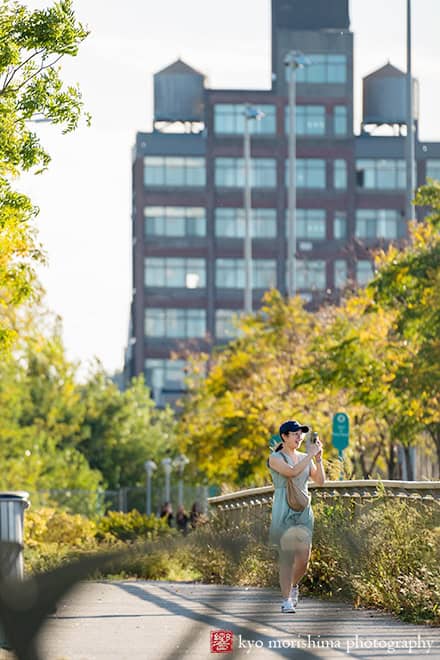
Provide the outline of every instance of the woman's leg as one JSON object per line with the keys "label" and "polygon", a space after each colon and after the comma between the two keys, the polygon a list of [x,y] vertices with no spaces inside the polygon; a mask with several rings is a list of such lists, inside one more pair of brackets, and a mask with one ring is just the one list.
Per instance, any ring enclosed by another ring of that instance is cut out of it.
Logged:
{"label": "woman's leg", "polygon": [[288,599],[290,597],[290,593],[292,582],[292,574],[294,567],[293,560],[294,562],[294,556],[291,552],[280,551],[279,568],[279,577],[281,592],[284,599]]}
{"label": "woman's leg", "polygon": [[[306,573],[311,553],[311,546],[312,545],[308,544],[302,548],[297,550],[295,554],[295,560],[291,572],[290,576],[292,585],[297,585],[301,579]],[[290,593],[290,586],[289,591]]]}

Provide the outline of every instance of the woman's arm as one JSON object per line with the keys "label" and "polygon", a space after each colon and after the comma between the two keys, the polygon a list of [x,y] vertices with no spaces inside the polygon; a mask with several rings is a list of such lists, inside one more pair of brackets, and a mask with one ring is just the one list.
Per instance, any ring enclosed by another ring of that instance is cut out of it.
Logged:
{"label": "woman's arm", "polygon": [[325,474],[323,465],[322,458],[316,458],[316,466],[312,460],[310,475],[311,479],[318,485],[324,485],[325,481]]}
{"label": "woman's arm", "polygon": [[295,477],[299,475],[307,466],[313,458],[312,454],[306,453],[308,454],[294,465],[296,466],[291,466],[280,457],[271,455],[269,458],[269,466],[274,470],[283,476],[288,477]]}

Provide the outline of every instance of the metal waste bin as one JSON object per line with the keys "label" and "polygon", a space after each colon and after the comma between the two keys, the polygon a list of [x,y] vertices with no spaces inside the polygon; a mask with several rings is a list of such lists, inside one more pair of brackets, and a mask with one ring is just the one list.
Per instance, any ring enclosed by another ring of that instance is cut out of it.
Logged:
{"label": "metal waste bin", "polygon": [[0,541],[7,541],[15,544],[11,546],[6,545],[4,546],[0,545],[0,573],[1,579],[17,579],[21,580],[23,577],[23,534],[24,512],[30,505],[29,500],[29,493],[22,491],[15,492],[0,492]]}

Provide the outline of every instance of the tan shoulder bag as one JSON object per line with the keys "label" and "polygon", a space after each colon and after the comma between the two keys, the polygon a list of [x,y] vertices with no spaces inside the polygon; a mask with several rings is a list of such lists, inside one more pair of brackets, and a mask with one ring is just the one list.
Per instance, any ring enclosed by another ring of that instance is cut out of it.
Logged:
{"label": "tan shoulder bag", "polygon": [[[292,477],[286,477],[286,497],[288,505],[292,510],[296,512],[300,512],[304,510],[308,505],[310,501],[309,497],[304,494],[301,490],[295,483]],[[286,463],[290,464],[284,454],[280,452],[284,459]]]}

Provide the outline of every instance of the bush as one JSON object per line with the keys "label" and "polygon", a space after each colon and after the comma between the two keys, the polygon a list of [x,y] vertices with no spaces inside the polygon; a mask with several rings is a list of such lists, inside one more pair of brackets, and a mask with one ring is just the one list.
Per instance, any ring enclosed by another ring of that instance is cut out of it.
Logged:
{"label": "bush", "polygon": [[108,541],[118,540],[125,541],[134,541],[139,539],[152,540],[161,535],[169,535],[175,533],[168,525],[165,518],[157,518],[153,515],[148,516],[140,513],[136,509],[127,513],[123,513],[115,511],[110,511],[97,522],[97,538],[101,541],[105,540]]}

